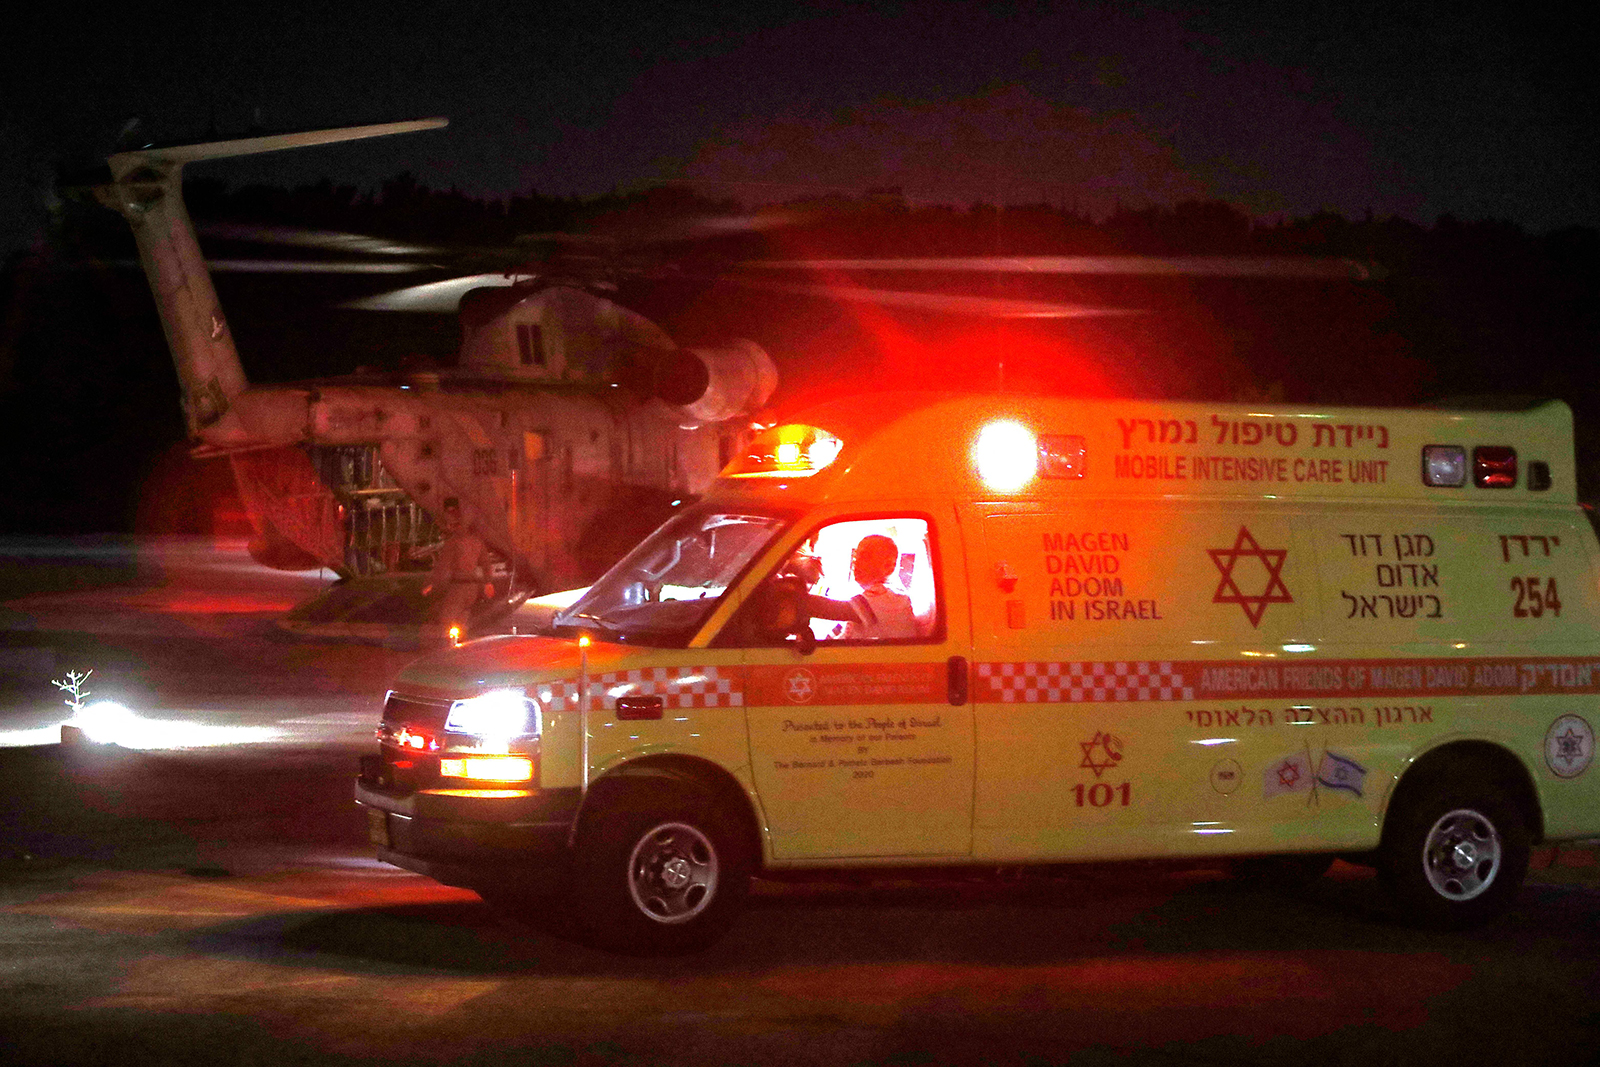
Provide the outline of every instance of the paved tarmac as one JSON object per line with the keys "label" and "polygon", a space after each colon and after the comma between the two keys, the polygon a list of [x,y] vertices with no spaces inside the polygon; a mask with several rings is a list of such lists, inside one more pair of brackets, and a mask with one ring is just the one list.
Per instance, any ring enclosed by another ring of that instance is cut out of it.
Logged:
{"label": "paved tarmac", "polygon": [[506,918],[473,896],[371,861],[360,816],[349,802],[349,756],[313,745],[166,753],[46,746],[0,750],[0,1031],[9,1063],[85,1065],[130,1063],[641,1064],[1252,1064],[1584,1064],[1600,1046],[1600,929],[1594,867],[1564,863],[1535,873],[1511,917],[1485,930],[1457,936],[1414,932],[1390,921],[1369,872],[1344,865],[1306,892],[1288,898],[1245,890],[1216,871],[1132,865],[1085,868],[1047,879],[761,885],[726,941],[695,957],[649,961],[601,954],[574,940],[561,912]]}
{"label": "paved tarmac", "polygon": [[[0,544],[0,654],[9,672],[0,690],[0,728],[16,740],[0,750],[0,1061],[27,1064],[215,1063],[854,1064],[1415,1064],[1600,1062],[1600,864],[1589,847],[1542,849],[1513,915],[1483,931],[1447,936],[1411,931],[1390,919],[1370,872],[1343,864],[1305,893],[1284,898],[1245,890],[1216,870],[1140,865],[1079,868],[1055,879],[759,885],[749,910],[722,944],[685,960],[634,960],[592,951],[573,939],[560,910],[506,917],[464,892],[374,862],[349,791],[355,756],[368,748],[384,685],[410,651],[283,639],[271,620],[325,578],[261,572],[235,543]],[[140,718],[130,739],[150,748],[19,742],[58,733],[65,711],[48,678],[92,666],[96,684],[126,700]],[[271,732],[220,745],[220,727]]]}
{"label": "paved tarmac", "polygon": [[73,716],[52,680],[93,671],[86,684],[92,702],[111,700],[128,707],[146,723],[143,737],[131,733],[119,739],[131,747],[173,748],[249,741],[282,744],[360,743],[368,738],[388,681],[417,651],[370,642],[317,642],[293,638],[275,625],[287,610],[329,586],[331,574],[269,571],[251,561],[241,540],[86,537],[70,539],[0,539],[0,745],[39,744],[59,736],[59,725]]}

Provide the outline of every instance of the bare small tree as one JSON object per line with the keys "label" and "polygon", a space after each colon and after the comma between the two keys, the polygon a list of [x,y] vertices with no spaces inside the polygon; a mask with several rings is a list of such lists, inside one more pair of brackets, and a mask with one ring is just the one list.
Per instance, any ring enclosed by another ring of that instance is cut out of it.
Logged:
{"label": "bare small tree", "polygon": [[93,673],[92,669],[85,672],[68,671],[65,679],[52,679],[52,684],[64,692],[68,693],[69,697],[64,702],[76,713],[82,710],[85,699],[89,696],[91,691],[84,688],[84,684],[89,676]]}

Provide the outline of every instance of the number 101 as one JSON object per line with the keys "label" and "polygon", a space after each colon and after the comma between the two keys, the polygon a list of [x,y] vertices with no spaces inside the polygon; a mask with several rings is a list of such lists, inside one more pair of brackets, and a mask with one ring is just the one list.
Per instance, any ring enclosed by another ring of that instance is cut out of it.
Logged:
{"label": "number 101", "polygon": [[1114,798],[1118,800],[1120,806],[1129,806],[1131,798],[1131,783],[1124,782],[1114,787],[1106,783],[1096,783],[1087,787],[1081,783],[1073,787],[1077,806],[1107,807],[1111,805]]}

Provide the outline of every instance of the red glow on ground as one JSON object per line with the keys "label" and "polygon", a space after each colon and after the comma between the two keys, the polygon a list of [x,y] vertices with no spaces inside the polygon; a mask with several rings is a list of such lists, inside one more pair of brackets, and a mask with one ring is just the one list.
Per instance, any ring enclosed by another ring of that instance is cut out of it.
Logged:
{"label": "red glow on ground", "polygon": [[35,593],[6,602],[17,611],[82,610],[93,604],[102,605],[107,612],[130,611],[172,615],[282,614],[295,606],[299,600],[281,595],[246,591],[214,592],[166,588],[150,589],[103,588],[68,592]]}
{"label": "red glow on ground", "polygon": [[[1255,1043],[1278,1038],[1307,1039],[1328,1034],[1350,1023],[1348,1004],[1370,1004],[1362,1023],[1398,1030],[1417,1028],[1428,1019],[1429,1001],[1459,987],[1472,976],[1472,968],[1435,953],[1393,953],[1357,950],[1296,951],[1292,952],[1246,952],[1208,955],[1097,957],[1026,966],[954,963],[878,964],[785,968],[768,973],[759,984],[786,998],[848,1003],[863,1008],[906,1007],[933,1001],[956,1000],[970,1013],[983,1016],[1024,1004],[1033,1012],[1047,1005],[1070,1019],[1076,1042],[1082,1046],[1132,1044],[1147,1047],[1171,1041],[1237,1034]],[[1371,996],[1373,989],[1406,989],[1405,997]],[[1170,1032],[1151,1032],[1159,1019]]]}
{"label": "red glow on ground", "polygon": [[294,600],[244,592],[220,593],[186,590],[161,589],[140,592],[126,597],[122,603],[141,609],[169,614],[215,615],[220,614],[282,613],[296,606]]}

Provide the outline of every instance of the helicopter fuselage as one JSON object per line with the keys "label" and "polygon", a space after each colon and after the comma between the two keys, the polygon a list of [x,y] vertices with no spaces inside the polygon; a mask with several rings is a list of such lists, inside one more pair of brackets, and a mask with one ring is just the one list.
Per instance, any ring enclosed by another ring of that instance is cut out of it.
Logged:
{"label": "helicopter fuselage", "polygon": [[616,390],[417,375],[399,386],[319,382],[249,387],[233,406],[256,445],[227,449],[243,501],[252,516],[259,516],[254,553],[263,564],[294,567],[319,566],[355,576],[409,569],[411,554],[436,538],[432,520],[446,499],[456,498],[469,523],[518,575],[523,588],[554,589],[587,582],[665,515],[672,503],[705,487],[729,457],[741,431],[735,424],[681,428],[660,409]]}
{"label": "helicopter fuselage", "polygon": [[710,484],[777,383],[768,355],[748,340],[710,349],[681,349],[654,323],[606,298],[563,283],[523,285],[472,302],[457,369],[379,383],[369,377],[277,385],[250,385],[244,374],[182,197],[182,167],[189,162],[434,128],[444,120],[422,121],[123,152],[109,158],[113,182],[95,189],[100,202],[124,215],[133,230],[178,373],[189,431],[200,455],[227,455],[256,535],[250,550],[259,562],[285,569],[329,568],[343,577],[378,575],[426,567],[426,550],[440,541],[433,519],[454,498],[464,521],[505,566],[505,596],[564,588],[590,581],[663,518],[673,502]]}

